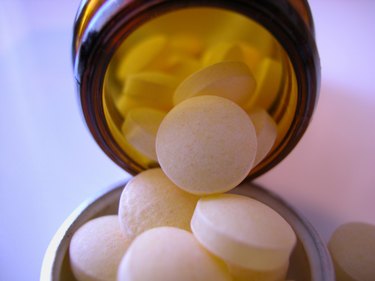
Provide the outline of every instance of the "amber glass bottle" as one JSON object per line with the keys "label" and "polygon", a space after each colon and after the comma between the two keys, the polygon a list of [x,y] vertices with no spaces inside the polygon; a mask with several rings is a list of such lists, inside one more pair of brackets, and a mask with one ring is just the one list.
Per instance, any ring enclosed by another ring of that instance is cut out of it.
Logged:
{"label": "amber glass bottle", "polygon": [[183,36],[193,36],[206,46],[213,47],[224,42],[244,42],[256,52],[255,72],[266,58],[271,59],[277,66],[278,72],[274,75],[267,75],[265,84],[277,90],[258,99],[256,106],[264,107],[277,123],[278,135],[274,146],[268,156],[250,172],[249,177],[253,178],[267,171],[286,157],[299,141],[306,129],[313,113],[319,92],[320,72],[320,64],[316,46],[313,22],[308,4],[303,0],[176,0],[122,0],[87,0],[82,2],[77,15],[74,28],[73,55],[74,73],[85,119],[92,134],[99,145],[112,160],[130,173],[135,174],[142,170],[159,165],[154,161],[147,158],[129,145],[121,132],[121,125],[126,117],[117,110],[116,101],[125,81],[121,81],[116,73],[116,69],[126,55],[143,41],[161,34],[171,38],[180,37],[180,42],[184,42]]}

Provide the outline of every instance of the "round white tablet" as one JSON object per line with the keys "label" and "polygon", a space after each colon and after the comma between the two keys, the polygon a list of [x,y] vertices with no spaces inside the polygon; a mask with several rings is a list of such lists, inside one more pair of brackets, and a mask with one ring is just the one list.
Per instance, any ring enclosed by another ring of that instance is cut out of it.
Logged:
{"label": "round white tablet", "polygon": [[75,232],[70,243],[69,254],[71,267],[74,275],[78,281],[116,281],[118,267],[122,258],[131,242],[121,231],[119,226],[118,217],[113,215],[96,218],[86,223]]}
{"label": "round white tablet", "polygon": [[182,190],[167,178],[161,169],[156,168],[142,172],[130,180],[122,192],[119,204],[119,212],[120,226],[123,232],[130,237],[134,237],[151,228],[159,226],[172,226],[188,230],[190,230],[190,221],[198,199],[199,198]]}
{"label": "round white tablet", "polygon": [[287,263],[292,250],[296,242],[296,237],[290,225],[275,211],[266,205],[254,199],[244,196],[232,194],[221,194],[212,196],[204,197],[199,200],[191,222],[191,228],[198,241],[205,247],[217,256],[221,258],[229,264],[251,270],[258,271],[263,271],[274,270],[281,267]]}
{"label": "round white tablet", "polygon": [[118,273],[118,281],[207,281],[211,280],[218,281],[227,281],[232,280],[224,263],[220,261],[203,248],[199,244],[190,232],[176,228],[170,227],[159,227],[147,231],[138,236],[131,245],[127,253],[121,262]]}
{"label": "round white tablet", "polygon": [[163,120],[158,131],[156,141],[156,151],[159,164],[168,177],[179,187],[194,194],[210,194],[224,192],[236,187],[249,173],[253,165],[257,148],[257,143],[255,129],[247,113],[235,103],[225,98],[214,96],[198,96],[187,100],[174,107]]}
{"label": "round white tablet", "polygon": [[375,225],[358,222],[351,222],[343,225],[337,228],[329,241],[328,246],[335,265],[337,280],[342,281],[372,281],[375,277]]}

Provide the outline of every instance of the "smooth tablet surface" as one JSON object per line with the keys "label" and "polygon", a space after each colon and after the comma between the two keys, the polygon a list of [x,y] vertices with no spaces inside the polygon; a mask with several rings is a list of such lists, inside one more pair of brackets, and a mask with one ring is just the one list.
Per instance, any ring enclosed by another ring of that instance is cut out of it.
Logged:
{"label": "smooth tablet surface", "polygon": [[180,81],[184,80],[187,77],[201,68],[201,63],[196,59],[180,53],[176,53],[174,54],[170,54],[169,56],[165,58],[167,61],[168,67],[164,70],[168,73],[172,75],[178,79]]}
{"label": "smooth tablet surface", "polygon": [[263,55],[260,50],[251,45],[250,45],[245,42],[240,41],[236,42],[225,42],[217,44],[210,48],[206,50],[201,63],[205,66],[224,61],[240,61],[245,63],[253,73],[256,71],[259,65]]}
{"label": "smooth tablet surface", "polygon": [[358,222],[351,222],[343,225],[337,228],[329,241],[328,246],[334,262],[336,271],[337,281],[373,281],[375,277],[375,225]]}
{"label": "smooth tablet surface", "polygon": [[173,107],[173,94],[177,84],[177,80],[170,75],[159,72],[140,72],[142,73],[132,74],[128,76],[124,85],[124,88],[120,96],[116,102],[116,106],[120,113],[125,117],[129,109],[137,107],[149,107],[166,111]]}
{"label": "smooth tablet surface", "polygon": [[131,242],[132,241],[121,233],[117,215],[110,216],[105,216],[93,219],[82,226],[75,232],[70,243],[69,254],[71,267],[75,277],[79,281],[116,281],[117,271],[119,265],[122,258]]}
{"label": "smooth tablet surface", "polygon": [[202,95],[212,95],[224,97],[229,99],[240,105],[244,104],[251,96],[255,88],[256,84],[253,76],[248,67],[245,63],[237,61],[224,61],[226,62],[221,62],[211,65],[200,70],[187,77],[177,88],[174,94],[173,100],[175,105],[191,97]]}
{"label": "smooth tablet surface", "polygon": [[257,145],[255,129],[249,117],[243,109],[229,100],[214,96],[200,96],[189,99],[174,107],[163,120],[158,130],[156,142],[156,150],[159,163],[166,174],[176,185],[185,190],[194,194],[210,194],[224,192],[236,187],[249,173],[255,158]]}
{"label": "smooth tablet surface", "polygon": [[256,131],[258,147],[257,145],[257,151],[254,163],[254,167],[255,166],[264,159],[265,156],[269,153],[273,146],[275,142],[277,135],[277,125],[273,119],[264,109],[258,108],[250,113],[249,115],[254,125]]}
{"label": "smooth tablet surface", "polygon": [[220,62],[225,61],[241,61],[244,59],[244,55],[242,51],[242,49],[240,45],[236,43],[227,42],[224,42],[216,44],[214,46],[208,49],[205,53],[203,57],[203,65],[206,66]]}
{"label": "smooth tablet surface", "polygon": [[149,108],[136,108],[129,111],[122,126],[122,131],[127,141],[136,149],[142,154],[152,160],[157,161],[155,146],[156,134],[161,122],[167,113]]}
{"label": "smooth tablet surface", "polygon": [[129,181],[122,193],[119,204],[119,216],[121,229],[128,237],[135,237],[144,231],[157,226],[173,226],[188,230],[190,230],[190,222],[198,197],[184,191],[179,188],[167,178],[161,169],[151,169],[140,173]]}
{"label": "smooth tablet surface", "polygon": [[258,65],[259,65],[261,60],[264,55],[261,50],[251,45],[244,42],[240,42],[239,45],[241,48],[243,55],[243,60],[248,66],[252,72],[254,74],[256,70]]}
{"label": "smooth tablet surface", "polygon": [[160,34],[161,35],[156,35],[141,41],[130,49],[126,55],[125,59],[122,60],[117,69],[117,77],[120,79],[125,79],[127,75],[139,72],[151,67],[157,68],[157,61],[163,51],[166,47],[169,39],[165,36]]}
{"label": "smooth tablet surface", "polygon": [[204,48],[204,44],[200,38],[191,34],[176,34],[170,38],[169,46],[171,50],[175,50],[175,51],[184,53],[192,56],[197,57],[201,54]]}
{"label": "smooth tablet surface", "polygon": [[225,265],[216,258],[208,253],[203,247],[201,247],[192,234],[184,230],[170,227],[160,227],[146,231],[135,239],[121,263],[118,273],[118,281],[183,281],[227,281],[232,280]]}
{"label": "smooth tablet surface", "polygon": [[263,108],[268,109],[269,107],[275,99],[281,86],[282,78],[282,70],[283,72],[282,64],[278,61],[271,58],[265,58],[259,65],[254,73],[255,79],[257,83],[257,86],[251,100],[252,106],[255,105]]}
{"label": "smooth tablet surface", "polygon": [[198,241],[217,256],[221,258],[229,264],[247,269],[262,271],[273,270],[279,268],[287,263],[291,252],[296,242],[296,237],[290,225],[275,211],[266,205],[254,199],[244,196],[232,194],[219,194],[221,195],[208,196],[200,199],[196,207],[191,223],[192,230]]}

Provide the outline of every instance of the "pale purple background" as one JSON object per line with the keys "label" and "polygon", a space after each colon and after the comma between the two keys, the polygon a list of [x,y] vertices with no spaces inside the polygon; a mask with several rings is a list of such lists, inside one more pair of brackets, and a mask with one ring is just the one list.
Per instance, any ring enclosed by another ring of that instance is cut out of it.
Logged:
{"label": "pale purple background", "polygon": [[[43,254],[51,238],[61,223],[82,201],[100,190],[129,177],[106,156],[94,142],[83,121],[73,81],[71,61],[71,41],[73,20],[79,4],[79,0],[0,0],[0,169],[0,280],[38,280]],[[316,25],[317,39],[322,61],[322,87],[320,99],[313,121],[302,141],[286,160],[271,171],[257,180],[282,196],[305,215],[327,241],[335,227],[346,221],[357,220],[375,223],[375,78],[374,74],[375,58],[375,0],[310,0]]]}

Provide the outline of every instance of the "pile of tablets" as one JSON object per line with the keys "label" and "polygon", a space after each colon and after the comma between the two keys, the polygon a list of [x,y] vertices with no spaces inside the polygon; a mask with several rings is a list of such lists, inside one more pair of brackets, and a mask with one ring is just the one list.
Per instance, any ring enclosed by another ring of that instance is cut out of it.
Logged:
{"label": "pile of tablets", "polygon": [[[144,280],[203,280],[247,280],[268,281],[285,280],[290,255],[296,243],[296,237],[291,227],[280,215],[268,206],[249,197],[226,193],[234,188],[245,179],[253,167],[259,163],[271,150],[277,136],[277,126],[266,110],[248,105],[271,88],[264,77],[275,72],[269,69],[280,69],[279,63],[268,58],[260,63],[252,48],[240,42],[220,44],[205,50],[200,41],[193,38],[178,39],[155,36],[140,43],[132,49],[120,64],[116,75],[125,81],[123,94],[116,99],[116,106],[124,119],[122,130],[125,139],[142,154],[160,164],[160,168],[150,169],[140,173],[129,181],[124,189],[120,199],[118,216],[109,216],[95,219],[82,226],[74,235],[70,247],[70,260],[73,273],[79,281],[90,280],[117,280],[121,281]],[[199,62],[196,55],[200,53],[204,54]]]}

